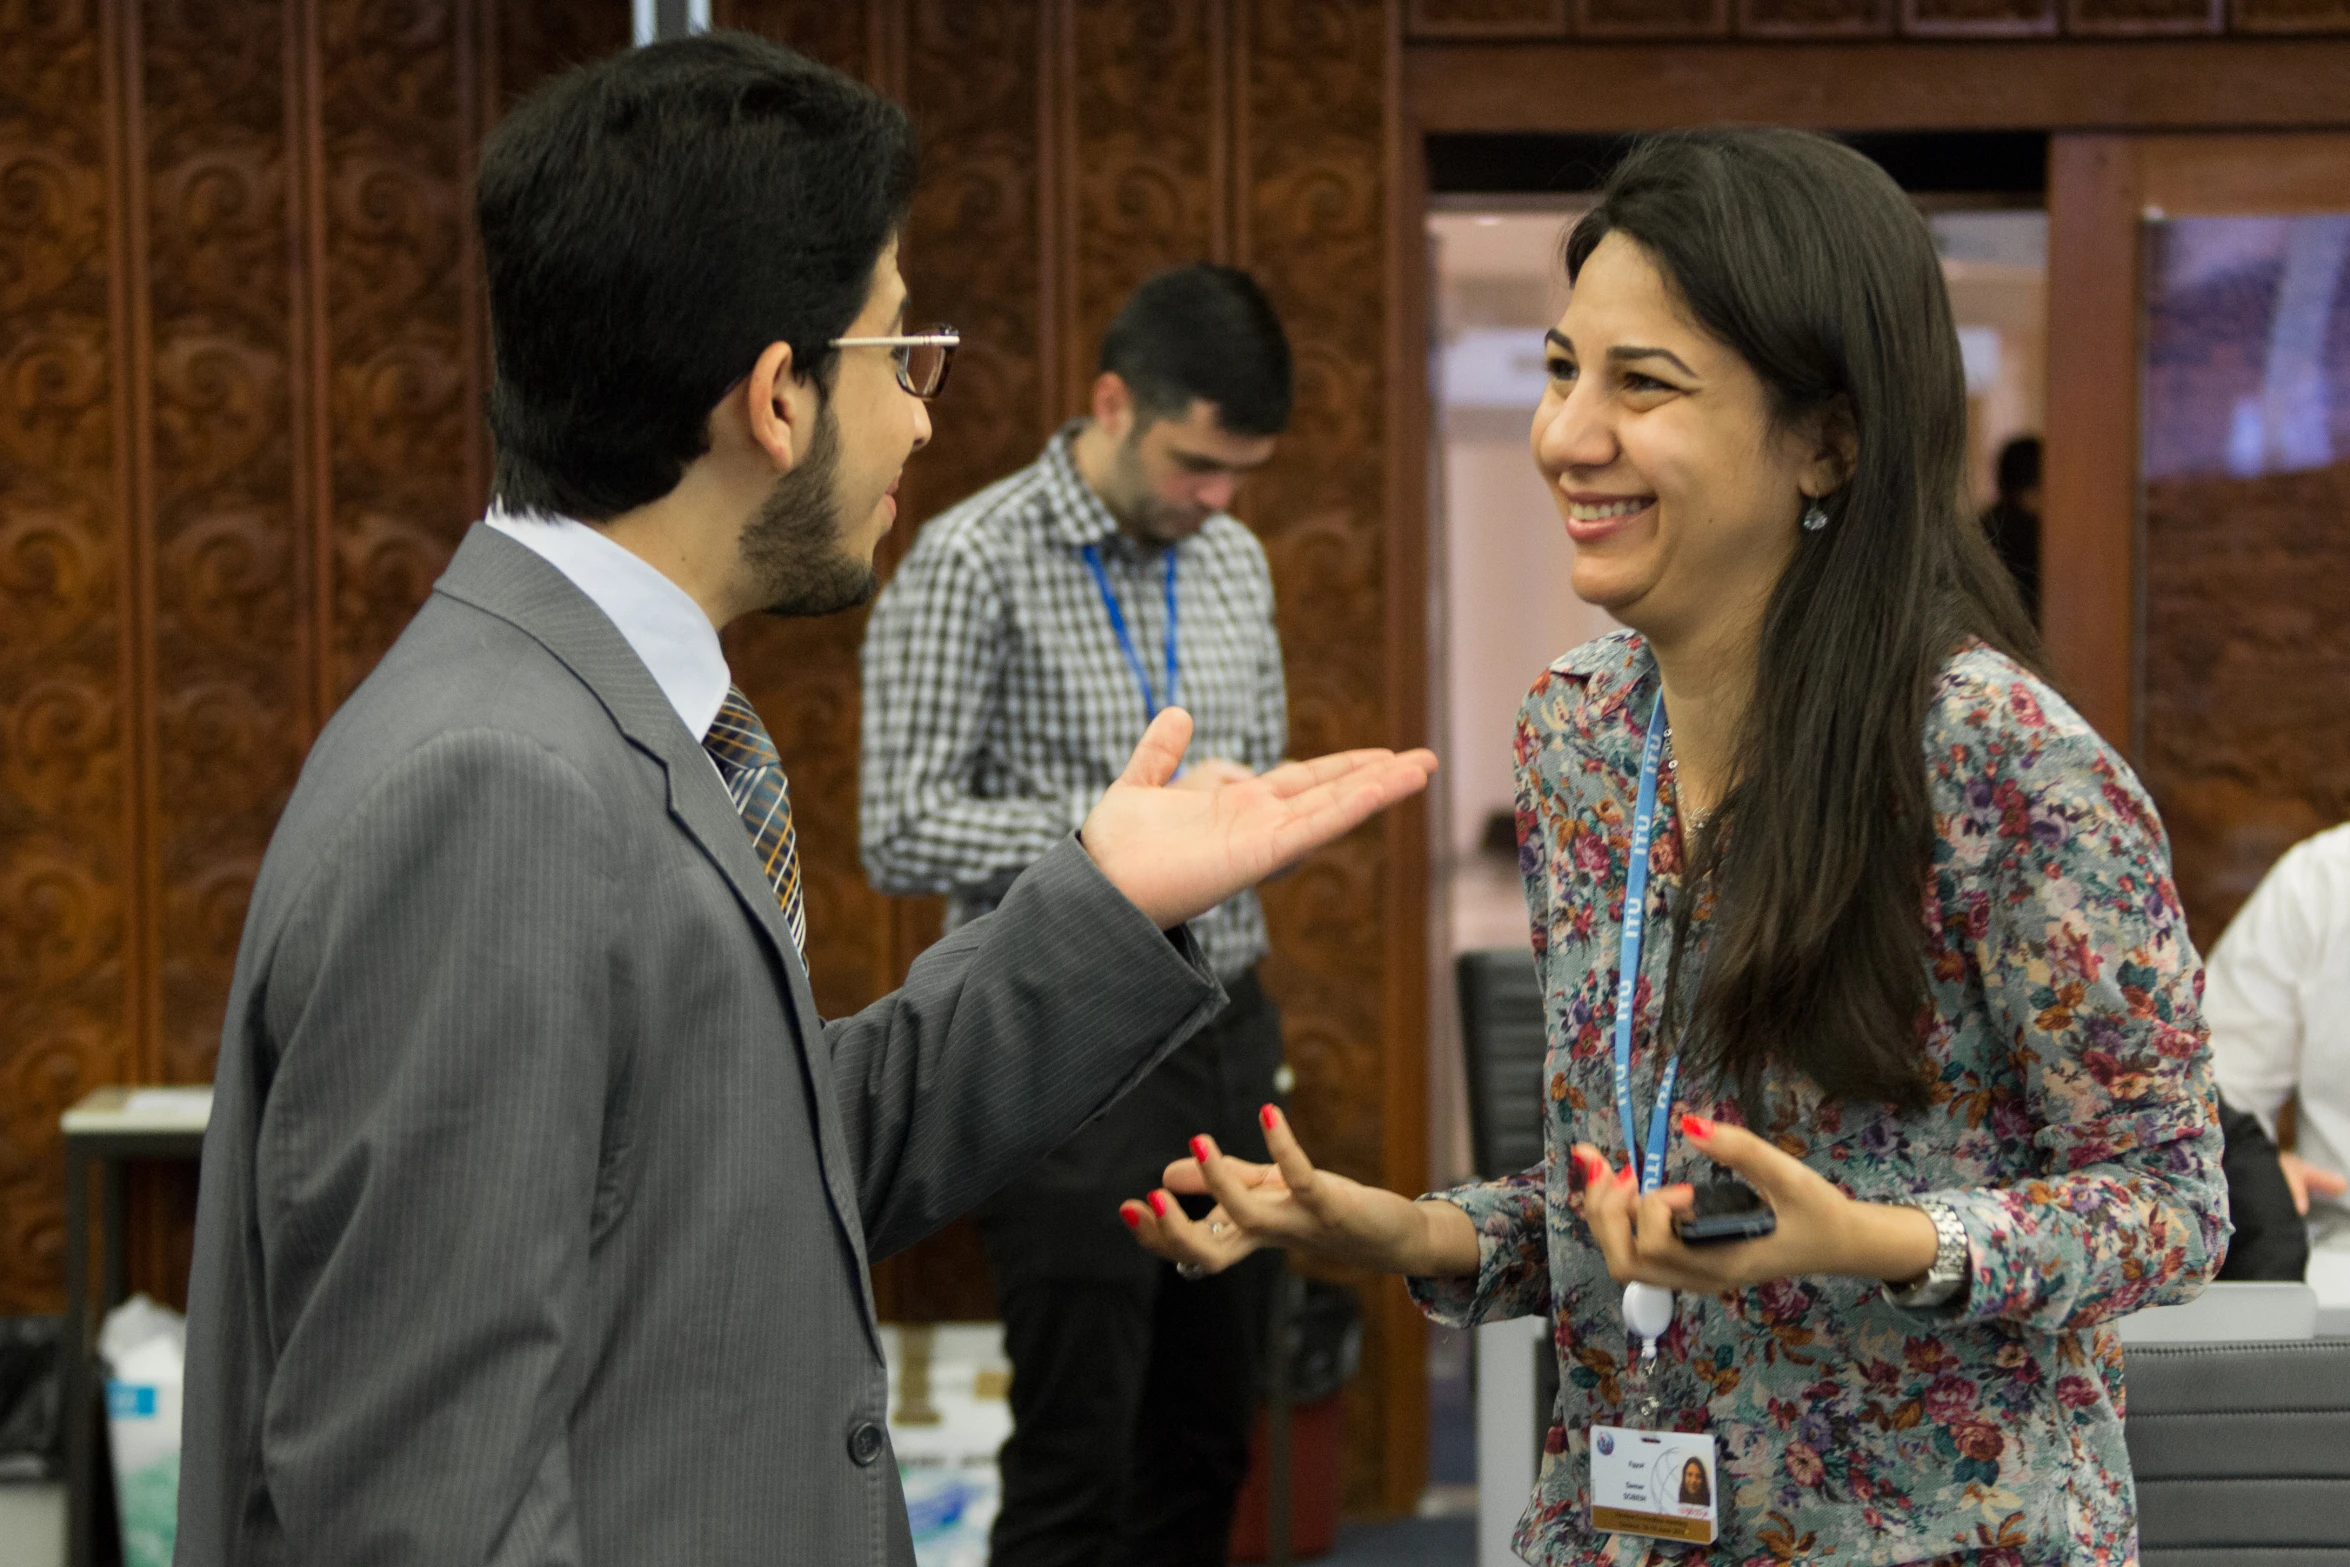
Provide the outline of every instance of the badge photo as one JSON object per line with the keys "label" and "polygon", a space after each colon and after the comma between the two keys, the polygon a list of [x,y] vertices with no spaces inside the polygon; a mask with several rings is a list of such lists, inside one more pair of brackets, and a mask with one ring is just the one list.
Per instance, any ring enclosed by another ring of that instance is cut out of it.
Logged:
{"label": "badge photo", "polygon": [[1703,1544],[1713,1543],[1718,1531],[1718,1480],[1713,1436],[1597,1426],[1591,1429],[1590,1518],[1593,1531]]}

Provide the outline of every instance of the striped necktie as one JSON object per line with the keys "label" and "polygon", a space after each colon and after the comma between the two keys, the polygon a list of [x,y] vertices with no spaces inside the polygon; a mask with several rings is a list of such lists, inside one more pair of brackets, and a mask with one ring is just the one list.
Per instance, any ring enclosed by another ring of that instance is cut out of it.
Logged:
{"label": "striped necktie", "polygon": [[800,872],[787,783],[769,733],[738,686],[731,686],[703,744],[716,764],[780,904],[791,936],[804,961],[805,920]]}

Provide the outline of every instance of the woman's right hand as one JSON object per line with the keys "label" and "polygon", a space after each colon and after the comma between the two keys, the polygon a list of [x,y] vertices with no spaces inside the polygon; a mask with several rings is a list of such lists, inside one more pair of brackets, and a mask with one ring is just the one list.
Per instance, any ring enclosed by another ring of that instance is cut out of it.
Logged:
{"label": "woman's right hand", "polygon": [[[1297,1249],[1334,1262],[1388,1272],[1442,1276],[1474,1274],[1480,1256],[1474,1228],[1462,1210],[1442,1201],[1417,1201],[1313,1167],[1277,1107],[1267,1104],[1259,1113],[1275,1163],[1266,1165],[1223,1155],[1205,1134],[1192,1140],[1193,1157],[1168,1164],[1162,1189],[1120,1205],[1121,1216],[1145,1248],[1179,1264],[1217,1273],[1266,1245]],[[1206,1217],[1192,1221],[1175,1197],[1211,1195],[1218,1204]]]}

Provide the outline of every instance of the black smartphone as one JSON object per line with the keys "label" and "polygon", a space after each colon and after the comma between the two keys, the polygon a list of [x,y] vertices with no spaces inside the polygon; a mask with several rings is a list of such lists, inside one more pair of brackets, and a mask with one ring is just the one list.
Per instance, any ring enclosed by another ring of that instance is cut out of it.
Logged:
{"label": "black smartphone", "polygon": [[1695,1184],[1693,1209],[1674,1218],[1673,1227],[1677,1239],[1689,1246],[1720,1244],[1761,1238],[1775,1232],[1776,1214],[1753,1188],[1735,1179],[1720,1179]]}

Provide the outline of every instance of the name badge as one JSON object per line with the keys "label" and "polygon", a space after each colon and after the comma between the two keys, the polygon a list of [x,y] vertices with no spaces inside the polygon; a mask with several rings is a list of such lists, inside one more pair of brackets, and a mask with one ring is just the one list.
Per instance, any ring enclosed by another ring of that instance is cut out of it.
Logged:
{"label": "name badge", "polygon": [[1590,1522],[1594,1531],[1701,1544],[1714,1543],[1718,1527],[1716,1449],[1713,1436],[1596,1425],[1590,1429]]}

